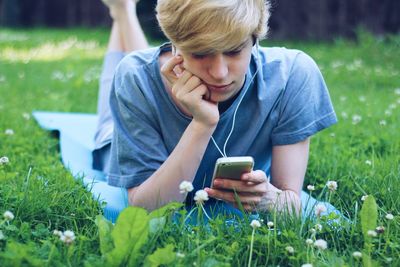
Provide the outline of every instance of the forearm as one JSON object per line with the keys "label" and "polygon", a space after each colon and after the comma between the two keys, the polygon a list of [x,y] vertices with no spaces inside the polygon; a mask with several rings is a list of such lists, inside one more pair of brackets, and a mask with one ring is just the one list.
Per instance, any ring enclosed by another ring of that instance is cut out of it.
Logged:
{"label": "forearm", "polygon": [[301,210],[301,200],[300,196],[305,174],[307,168],[309,145],[309,138],[303,141],[292,145],[277,146],[273,147],[272,156],[271,173],[271,177],[273,185],[272,187],[282,192],[275,196],[272,194],[270,199],[274,206],[276,211],[282,212],[287,211],[294,213],[299,214]]}
{"label": "forearm", "polygon": [[194,178],[215,127],[206,127],[198,123],[193,120],[189,125],[185,131],[177,145],[166,161],[161,165],[159,169],[142,184],[133,190],[129,190],[129,204],[135,206],[140,206],[149,210],[153,210],[166,204],[173,201],[181,202],[185,199],[186,195],[180,194],[179,189],[180,183],[185,180],[192,182]]}

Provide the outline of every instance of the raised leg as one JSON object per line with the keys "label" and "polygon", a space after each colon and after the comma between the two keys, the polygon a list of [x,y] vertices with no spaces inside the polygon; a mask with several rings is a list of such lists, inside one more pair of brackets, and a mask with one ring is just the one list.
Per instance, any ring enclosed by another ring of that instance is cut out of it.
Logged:
{"label": "raised leg", "polygon": [[95,149],[93,152],[93,168],[107,172],[107,168],[109,155],[109,150],[112,137],[113,127],[113,122],[109,102],[109,98],[115,69],[122,58],[129,52],[148,48],[148,44],[136,14],[136,6],[137,0],[102,0],[108,7],[113,21],[107,49],[107,51],[104,57],[103,67],[100,79],[97,110],[99,119],[95,135]]}

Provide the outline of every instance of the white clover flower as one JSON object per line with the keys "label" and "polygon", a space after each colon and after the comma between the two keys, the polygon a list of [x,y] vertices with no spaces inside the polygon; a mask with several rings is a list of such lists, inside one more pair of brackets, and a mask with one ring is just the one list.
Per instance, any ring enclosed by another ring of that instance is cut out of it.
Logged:
{"label": "white clover flower", "polygon": [[68,244],[66,245],[72,244],[76,237],[75,236],[74,232],[69,230],[65,230],[67,231],[64,231],[62,235],[60,236],[60,240],[66,244]]}
{"label": "white clover flower", "polygon": [[316,229],[312,228],[310,230],[311,234],[315,234],[317,232]]}
{"label": "white clover flower", "polygon": [[336,136],[335,133],[330,133],[330,137],[334,138]]}
{"label": "white clover flower", "polygon": [[313,185],[308,185],[307,188],[308,191],[314,191],[315,190],[315,186]]}
{"label": "white clover flower", "polygon": [[322,231],[323,227],[321,224],[317,224],[314,226],[315,230],[320,231]]}
{"label": "white clover flower", "polygon": [[387,124],[386,120],[380,120],[379,123],[379,125],[383,126],[387,125]]}
{"label": "white clover flower", "polygon": [[368,236],[372,237],[376,237],[377,236],[377,232],[374,230],[368,230],[367,233]]}
{"label": "white clover flower", "polygon": [[4,156],[0,158],[0,165],[4,165],[9,163],[9,161],[8,157]]}
{"label": "white clover flower", "polygon": [[371,166],[372,165],[372,161],[371,160],[367,160],[366,159],[365,164]]}
{"label": "white clover flower", "polygon": [[294,248],[291,246],[286,246],[285,249],[289,254],[293,254],[294,252]]}
{"label": "white clover flower", "polygon": [[273,228],[274,227],[274,223],[272,221],[268,221],[267,224],[268,228]]}
{"label": "white clover flower", "polygon": [[302,264],[301,267],[313,267],[313,265],[309,263],[305,263],[307,264]]}
{"label": "white clover flower", "polygon": [[362,253],[358,251],[354,251],[356,252],[353,252],[352,256],[355,258],[361,258],[362,257]]}
{"label": "white clover flower", "polygon": [[388,220],[393,220],[394,218],[395,217],[391,214],[389,213],[384,217]]}
{"label": "white clover flower", "polygon": [[261,227],[261,225],[260,221],[256,220],[252,220],[250,224],[253,229],[255,229]]}
{"label": "white clover flower", "polygon": [[13,213],[12,212],[7,210],[7,211],[4,212],[3,217],[4,217],[6,221],[10,221],[14,219],[15,218]]}
{"label": "white clover flower", "polygon": [[54,230],[53,233],[53,235],[61,237],[63,234],[62,232],[58,230]]}
{"label": "white clover flower", "polygon": [[308,246],[309,244],[309,246],[313,244],[315,242],[313,240],[309,238],[310,239],[306,239],[306,241],[305,241]]}
{"label": "white clover flower", "polygon": [[321,250],[323,250],[327,249],[327,243],[326,241],[322,239],[319,239],[315,241],[314,244],[315,247]]}
{"label": "white clover flower", "polygon": [[186,255],[180,252],[177,252],[176,255],[176,257],[180,258],[184,258],[185,256]]}
{"label": "white clover flower", "polygon": [[319,217],[323,214],[321,213],[325,213],[327,210],[326,206],[323,204],[319,204],[315,206],[315,214],[318,218]]}
{"label": "white clover flower", "polygon": [[6,129],[5,132],[6,135],[14,135],[14,131],[11,129]]}
{"label": "white clover flower", "polygon": [[397,105],[394,103],[393,103],[389,105],[389,109],[396,109]]}
{"label": "white clover flower", "polygon": [[361,197],[361,201],[365,201],[367,199],[368,195],[364,195]]}
{"label": "white clover flower", "polygon": [[194,190],[192,183],[188,181],[185,181],[181,182],[179,186],[180,192],[181,194],[185,194],[190,192]]}
{"label": "white clover flower", "polygon": [[354,125],[359,123],[360,121],[361,123],[362,117],[359,115],[356,114],[352,116],[352,122]]}
{"label": "white clover flower", "polygon": [[396,95],[400,95],[400,88],[396,88],[394,91],[394,92]]}
{"label": "white clover flower", "polygon": [[194,200],[195,200],[197,204],[203,204],[204,202],[209,200],[208,193],[204,190],[198,190],[195,194]]}
{"label": "white clover flower", "polygon": [[326,185],[331,192],[336,191],[338,186],[336,181],[328,181],[326,184]]}
{"label": "white clover flower", "polygon": [[0,229],[0,240],[4,240],[5,238],[5,237],[2,231]]}
{"label": "white clover flower", "polygon": [[359,99],[360,102],[365,102],[366,101],[366,97],[364,96],[360,96]]}
{"label": "white clover flower", "polygon": [[345,112],[341,112],[341,116],[345,119],[349,118],[348,117],[348,114]]}
{"label": "white clover flower", "polygon": [[392,111],[390,110],[385,110],[385,115],[388,116],[392,115]]}

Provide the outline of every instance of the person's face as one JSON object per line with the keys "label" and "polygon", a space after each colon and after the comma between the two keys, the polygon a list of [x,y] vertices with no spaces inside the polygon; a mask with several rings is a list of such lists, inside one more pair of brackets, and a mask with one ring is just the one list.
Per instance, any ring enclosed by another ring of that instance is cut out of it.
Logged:
{"label": "person's face", "polygon": [[211,54],[199,54],[187,52],[179,52],[183,58],[183,67],[194,75],[201,79],[206,86],[208,87],[210,94],[209,100],[216,102],[222,102],[227,100],[234,96],[241,88],[244,82],[246,72],[250,63],[252,44],[252,38],[249,37],[249,39],[232,50]]}

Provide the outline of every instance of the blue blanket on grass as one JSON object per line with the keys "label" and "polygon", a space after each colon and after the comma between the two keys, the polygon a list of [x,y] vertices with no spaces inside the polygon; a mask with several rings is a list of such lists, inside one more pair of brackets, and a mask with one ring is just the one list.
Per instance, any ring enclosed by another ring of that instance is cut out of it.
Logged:
{"label": "blue blanket on grass", "polygon": [[[109,186],[106,181],[105,174],[92,168],[92,152],[94,148],[94,138],[97,122],[97,115],[93,114],[73,113],[64,113],[36,111],[32,113],[36,120],[43,129],[59,132],[61,158],[64,165],[77,179],[81,178],[84,184],[92,194],[94,198],[103,204],[104,216],[111,221],[115,222],[120,212],[128,205],[127,200],[127,193],[126,189]],[[330,204],[326,202],[319,202],[304,191],[301,196],[303,218],[304,217],[314,216],[314,207],[320,203],[325,205],[328,210],[321,215],[326,215],[332,213],[341,214],[338,210]]]}

